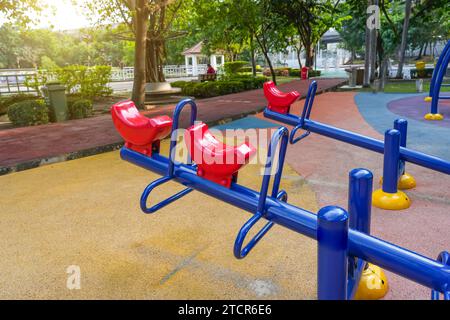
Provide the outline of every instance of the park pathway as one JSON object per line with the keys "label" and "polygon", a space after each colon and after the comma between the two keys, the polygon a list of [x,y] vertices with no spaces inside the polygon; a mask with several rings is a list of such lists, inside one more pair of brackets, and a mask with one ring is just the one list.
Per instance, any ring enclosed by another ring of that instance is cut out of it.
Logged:
{"label": "park pathway", "polygon": [[[114,127],[109,114],[91,118],[31,127],[14,128],[0,131],[0,175],[32,168],[45,164],[69,160],[113,150],[119,148],[123,142]],[[241,118],[261,111],[266,103],[262,89],[239,93],[200,100],[198,100],[198,119],[212,125],[223,123]],[[285,91],[297,90],[304,96],[311,81],[296,80],[279,86]],[[347,79],[318,79],[318,92],[323,92],[331,90],[344,83]],[[146,116],[165,115],[172,116],[175,105],[154,108],[156,109],[145,112]],[[183,118],[187,120],[188,114]]]}

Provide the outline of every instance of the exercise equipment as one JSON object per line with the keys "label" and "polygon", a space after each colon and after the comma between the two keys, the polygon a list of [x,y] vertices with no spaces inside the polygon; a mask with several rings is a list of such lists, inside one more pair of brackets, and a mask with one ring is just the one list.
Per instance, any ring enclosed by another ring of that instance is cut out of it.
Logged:
{"label": "exercise equipment", "polygon": [[443,50],[434,69],[430,86],[429,96],[425,98],[425,102],[431,102],[431,108],[430,113],[426,114],[424,118],[427,120],[443,120],[443,115],[439,113],[439,100],[450,99],[450,96],[441,96],[440,93],[442,86],[450,86],[450,84],[444,84],[443,80],[446,74],[447,70],[450,60],[450,40],[449,40]]}
{"label": "exercise equipment", "polygon": [[[373,205],[382,209],[395,210],[407,209],[410,205],[410,199],[406,194],[398,189],[407,189],[415,187],[416,183],[414,178],[405,172],[406,162],[408,162],[450,175],[450,162],[439,158],[416,151],[407,148],[407,121],[403,119],[397,119],[394,123],[394,128],[386,131],[384,142],[369,137],[311,120],[310,118],[317,88],[317,84],[314,80],[310,86],[306,97],[302,113],[299,117],[290,113],[284,114],[271,110],[268,106],[264,111],[264,116],[271,119],[294,127],[290,134],[290,143],[295,144],[307,137],[312,133],[320,134],[329,138],[337,140],[379,153],[384,154],[384,158],[382,188],[373,192]],[[298,137],[295,136],[300,129],[306,131]]]}
{"label": "exercise equipment", "polygon": [[[165,157],[155,150],[150,154],[138,151],[128,147],[128,140],[120,152],[122,159],[163,176],[147,186],[141,197],[141,209],[146,213],[154,213],[195,190],[254,214],[238,232],[233,251],[236,258],[241,259],[247,256],[275,224],[279,225],[309,237],[318,241],[318,299],[350,299],[354,297],[360,281],[361,275],[369,262],[384,268],[432,289],[434,298],[442,294],[448,299],[450,287],[450,266],[443,259],[435,261],[377,238],[370,236],[372,173],[364,169],[355,169],[349,173],[349,202],[348,211],[335,206],[324,207],[316,214],[289,204],[287,192],[280,189],[280,184],[285,155],[289,138],[289,131],[284,127],[279,128],[272,137],[268,148],[267,157],[261,188],[258,192],[239,184],[235,175],[229,186],[199,175],[198,164],[192,163],[192,151],[187,163],[181,163],[174,160],[177,143],[179,119],[182,110],[187,106],[191,107],[190,128],[195,125],[197,110],[196,104],[191,100],[187,99],[181,101],[176,107],[173,119],[169,156]],[[187,188],[149,208],[147,202],[152,190],[169,181],[176,181]],[[259,220],[267,220],[265,225],[245,246],[244,241],[248,233]],[[134,133],[132,125],[125,128],[120,124],[115,122],[117,128],[124,139],[130,132],[133,137],[141,129],[138,124]],[[205,135],[189,136],[193,130],[188,130],[188,143],[199,144]],[[273,169],[275,169],[273,186],[269,195],[269,185]],[[162,135],[153,138],[152,145],[158,145]],[[228,150],[229,146],[222,145],[219,149]],[[124,119],[118,120],[129,123],[125,113]],[[441,253],[445,258],[448,253]],[[140,116],[132,114],[132,118]],[[272,168],[276,162],[278,167]],[[249,144],[244,144],[252,150]]]}

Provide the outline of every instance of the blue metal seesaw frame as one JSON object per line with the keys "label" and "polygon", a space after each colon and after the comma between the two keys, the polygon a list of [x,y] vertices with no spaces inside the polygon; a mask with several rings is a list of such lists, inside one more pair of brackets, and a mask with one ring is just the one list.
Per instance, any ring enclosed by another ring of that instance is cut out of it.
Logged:
{"label": "blue metal seesaw frame", "polygon": [[429,97],[432,97],[431,104],[431,114],[439,114],[439,100],[450,99],[450,96],[440,96],[441,88],[445,86],[450,86],[450,84],[444,84],[443,81],[447,71],[448,66],[450,62],[450,40],[449,40],[443,50],[433,72],[432,79],[430,85]]}
{"label": "blue metal seesaw frame", "polygon": [[[312,109],[317,89],[317,82],[313,81],[309,88],[301,116],[290,114],[282,114],[266,108],[263,116],[294,127],[290,135],[290,143],[294,144],[309,136],[311,133],[315,133],[356,146],[379,153],[384,154],[383,181],[382,191],[389,193],[396,193],[399,178],[405,173],[405,161],[446,174],[450,174],[450,162],[439,158],[406,148],[407,140],[407,128],[408,124],[406,120],[400,119],[395,120],[393,129],[390,129],[385,132],[385,142],[352,132],[321,123],[310,119]],[[295,137],[298,130],[306,130],[301,136]]]}
{"label": "blue metal seesaw frame", "polygon": [[[271,228],[277,224],[318,241],[318,299],[349,299],[353,298],[366,263],[370,262],[432,289],[432,298],[438,298],[441,292],[447,300],[450,295],[450,266],[447,258],[449,253],[443,252],[438,261],[423,256],[377,238],[370,236],[371,198],[373,178],[371,171],[357,168],[349,173],[349,202],[348,211],[335,206],[324,207],[316,214],[287,203],[287,193],[279,188],[287,144],[288,130],[283,127],[279,128],[272,138],[268,150],[268,155],[260,193],[234,182],[227,188],[198,176],[195,165],[176,162],[172,160],[176,147],[176,132],[181,111],[188,104],[191,108],[191,124],[195,121],[197,105],[191,100],[185,99],[177,105],[174,116],[169,158],[154,152],[151,157],[123,147],[120,152],[122,159],[163,176],[147,187],[141,199],[141,207],[145,213],[153,213],[190,192],[196,190],[217,199],[233,205],[254,215],[239,231],[234,247],[234,254],[239,259],[245,257]],[[146,203],[152,189],[171,180],[184,185],[187,189],[171,197],[148,209]],[[260,218],[269,221],[242,250],[245,237],[249,231]],[[271,195],[267,195],[275,150],[280,142],[278,163]]]}

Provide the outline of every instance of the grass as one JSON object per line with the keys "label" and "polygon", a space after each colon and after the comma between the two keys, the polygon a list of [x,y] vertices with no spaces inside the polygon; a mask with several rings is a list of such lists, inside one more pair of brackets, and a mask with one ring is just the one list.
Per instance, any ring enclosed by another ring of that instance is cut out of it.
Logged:
{"label": "grass", "polygon": [[[416,84],[415,80],[411,80],[413,81],[396,81],[388,82],[385,86],[384,92],[387,93],[417,93],[416,88]],[[423,91],[425,93],[429,92],[430,84],[430,80],[426,79],[428,80],[424,80]],[[450,92],[450,87],[442,87],[440,92]],[[372,89],[370,88],[363,88],[365,89],[361,89],[361,91],[372,91]]]}

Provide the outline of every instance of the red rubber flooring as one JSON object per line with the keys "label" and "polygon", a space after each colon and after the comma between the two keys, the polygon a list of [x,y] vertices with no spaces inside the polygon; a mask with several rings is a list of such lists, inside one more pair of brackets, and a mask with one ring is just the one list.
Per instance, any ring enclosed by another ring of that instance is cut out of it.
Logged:
{"label": "red rubber flooring", "polygon": [[[372,235],[431,258],[435,259],[441,251],[450,249],[450,239],[449,235],[450,225],[450,200],[448,194],[450,187],[450,180],[448,176],[415,165],[407,164],[407,172],[411,173],[417,180],[417,188],[405,191],[411,198],[412,204],[409,209],[401,211],[389,211],[373,208],[372,213]],[[348,174],[353,168],[366,168],[372,171],[374,175],[374,190],[379,188],[378,182],[382,173],[382,155],[312,133],[309,137],[294,145],[289,145],[286,160],[305,180],[298,183],[308,183],[315,192],[320,206],[335,205],[347,208]],[[359,112],[354,100],[354,93],[325,93],[317,97],[313,109],[311,119],[379,139],[384,138],[365,121]],[[430,299],[430,290],[394,274],[387,272],[388,282],[391,288],[385,299]],[[297,102],[291,112],[297,114],[303,106],[303,102]],[[258,117],[263,117],[260,113]]]}
{"label": "red rubber flooring", "polygon": [[[121,142],[121,138],[117,133],[108,114],[98,117],[32,127],[17,128],[0,131],[0,167],[14,166],[28,161],[44,159]],[[243,115],[259,111],[266,105],[262,90],[254,90],[240,93],[206,99],[198,101],[198,119],[210,123],[216,122],[220,120],[235,119]],[[297,90],[303,94],[307,91],[309,81],[298,80],[279,86],[283,90]],[[323,91],[334,87],[346,81],[345,79],[319,79],[318,84],[318,90]],[[162,114],[172,115],[174,105],[159,108],[146,112],[147,116]]]}

